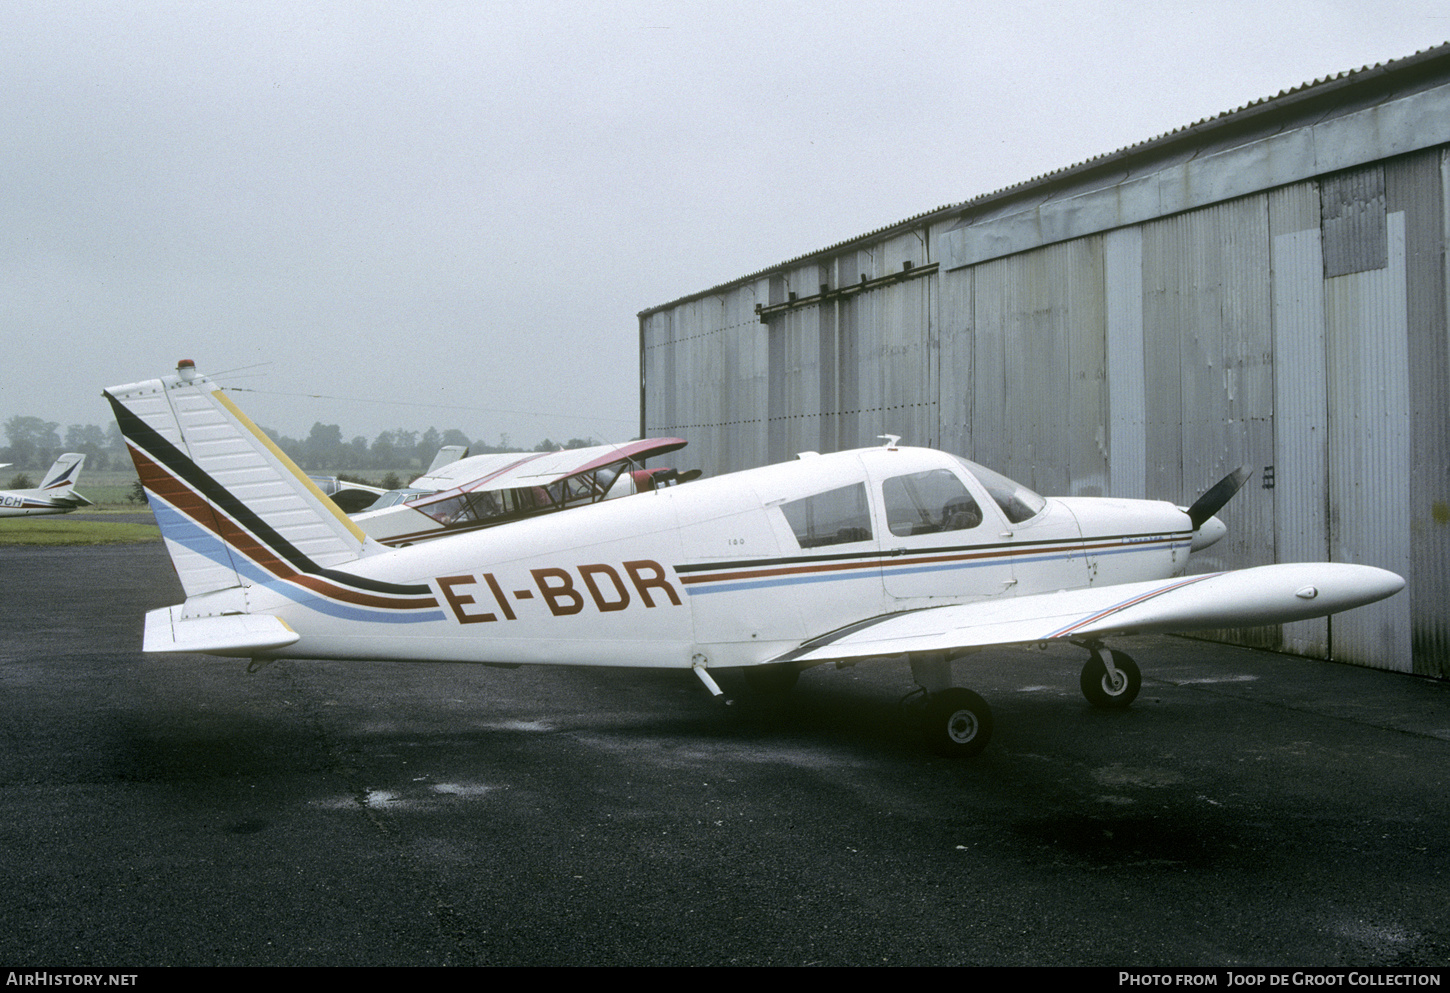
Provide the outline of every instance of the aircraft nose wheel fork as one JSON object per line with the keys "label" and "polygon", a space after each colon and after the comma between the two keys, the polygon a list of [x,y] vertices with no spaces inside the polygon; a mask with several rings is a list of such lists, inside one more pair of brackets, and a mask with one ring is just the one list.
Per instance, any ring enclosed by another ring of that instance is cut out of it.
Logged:
{"label": "aircraft nose wheel fork", "polygon": [[1115,650],[1107,650],[1099,645],[1092,645],[1090,658],[1083,668],[1080,679],[1080,687],[1086,699],[1095,707],[1121,709],[1129,707],[1141,689],[1141,673],[1133,659],[1125,653]]}
{"label": "aircraft nose wheel fork", "polygon": [[925,714],[924,737],[929,748],[938,754],[948,757],[961,758],[976,755],[984,749],[990,738],[993,724],[991,710],[985,700],[973,691],[962,688],[950,688],[930,695]]}

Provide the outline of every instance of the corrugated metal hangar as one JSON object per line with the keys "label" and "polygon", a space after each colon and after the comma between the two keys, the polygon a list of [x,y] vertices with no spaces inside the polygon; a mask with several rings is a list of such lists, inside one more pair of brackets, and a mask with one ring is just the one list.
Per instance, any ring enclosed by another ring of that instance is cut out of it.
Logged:
{"label": "corrugated metal hangar", "polygon": [[831,451],[875,444],[881,434],[971,457],[1048,494],[1154,497],[1186,504],[1238,464],[1259,468],[1252,482],[1223,512],[1231,531],[1193,571],[1295,561],[1351,561],[1389,568],[1408,578],[1405,594],[1330,619],[1222,634],[1223,639],[1426,675],[1450,677],[1450,336],[1447,332],[1447,235],[1450,225],[1450,45],[1408,58],[1327,79],[1009,189],[935,211],[640,313],[642,432],[689,439],[684,458],[713,474],[784,460],[801,450]]}

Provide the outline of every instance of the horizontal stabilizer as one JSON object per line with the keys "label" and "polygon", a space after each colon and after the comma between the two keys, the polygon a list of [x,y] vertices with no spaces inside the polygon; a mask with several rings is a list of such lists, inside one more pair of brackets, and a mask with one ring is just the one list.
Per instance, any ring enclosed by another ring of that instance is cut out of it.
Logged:
{"label": "horizontal stabilizer", "polygon": [[1102,637],[1117,634],[1164,633],[1285,623],[1334,613],[1389,597],[1405,586],[1401,576],[1375,567],[1337,563],[1271,565],[1229,572],[1047,593],[930,608],[880,617],[836,631],[807,643],[773,661],[813,662]]}
{"label": "horizontal stabilizer", "polygon": [[207,653],[248,657],[257,652],[285,647],[299,640],[300,636],[283,621],[275,616],[236,614],[196,617],[183,617],[181,605],[147,612],[143,648],[145,652]]}

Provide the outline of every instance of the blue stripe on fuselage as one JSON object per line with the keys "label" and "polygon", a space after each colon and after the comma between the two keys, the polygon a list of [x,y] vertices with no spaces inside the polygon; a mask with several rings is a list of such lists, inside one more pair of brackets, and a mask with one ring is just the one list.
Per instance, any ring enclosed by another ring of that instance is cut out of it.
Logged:
{"label": "blue stripe on fuselage", "polygon": [[335,601],[271,575],[243,555],[233,556],[224,542],[154,494],[148,494],[149,501],[164,537],[250,581],[252,585],[270,590],[295,603],[328,616],[366,622],[399,623],[415,623],[442,620],[446,617],[440,609],[423,611],[405,608],[383,611],[350,605]]}

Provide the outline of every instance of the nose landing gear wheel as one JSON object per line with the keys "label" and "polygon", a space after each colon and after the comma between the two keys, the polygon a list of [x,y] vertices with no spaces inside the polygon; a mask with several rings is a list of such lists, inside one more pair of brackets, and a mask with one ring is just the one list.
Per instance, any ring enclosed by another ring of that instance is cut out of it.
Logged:
{"label": "nose landing gear wheel", "polygon": [[971,757],[982,751],[989,741],[992,730],[992,715],[989,705],[975,692],[962,688],[950,688],[932,695],[926,707],[924,733],[927,746],[939,755],[955,758]]}
{"label": "nose landing gear wheel", "polygon": [[1094,649],[1091,657],[1082,670],[1080,681],[1080,687],[1085,697],[1095,707],[1122,709],[1127,708],[1137,696],[1141,686],[1141,674],[1134,660],[1124,653],[1114,650],[1110,651],[1114,672],[1110,673],[1102,657],[1101,649]]}

